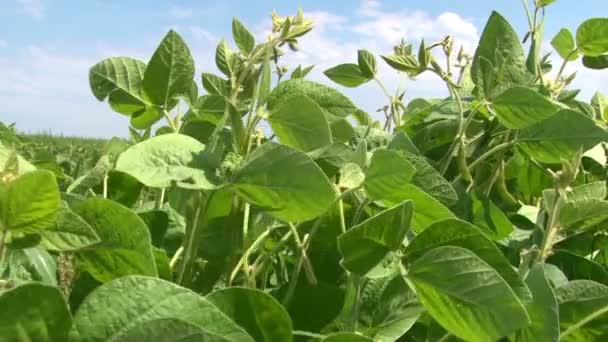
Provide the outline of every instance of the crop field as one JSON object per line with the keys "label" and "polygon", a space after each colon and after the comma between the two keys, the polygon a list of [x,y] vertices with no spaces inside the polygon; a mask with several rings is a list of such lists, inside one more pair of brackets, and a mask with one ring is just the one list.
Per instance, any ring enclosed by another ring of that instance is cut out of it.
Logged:
{"label": "crop field", "polygon": [[[90,93],[105,107],[130,119],[130,137],[104,140],[21,134],[7,122],[0,124],[0,341],[214,341],[246,342],[319,341],[330,342],[399,341],[608,341],[608,206],[606,182],[608,175],[608,97],[598,92],[587,102],[570,86],[576,75],[563,72],[568,62],[599,70],[608,68],[608,18],[591,18],[552,37],[543,36],[545,9],[553,0],[536,0],[525,6],[530,32],[519,37],[507,19],[497,12],[490,13],[475,51],[464,51],[452,37],[413,45],[403,40],[387,55],[361,49],[351,60],[322,71],[330,83],[353,88],[372,82],[387,100],[377,113],[367,113],[336,88],[309,79],[310,65],[283,67],[282,58],[298,49],[298,42],[315,27],[303,11],[289,17],[272,13],[269,36],[260,42],[237,18],[232,21],[233,38],[218,42],[214,61],[221,73],[195,73],[195,62],[188,46],[176,31],[170,30],[147,61],[126,57],[110,57],[90,66]],[[381,62],[415,88],[417,75],[426,74],[442,81],[450,96],[443,98],[409,98],[403,89],[388,90],[377,70]],[[561,63],[554,66],[540,48],[548,40]]]}

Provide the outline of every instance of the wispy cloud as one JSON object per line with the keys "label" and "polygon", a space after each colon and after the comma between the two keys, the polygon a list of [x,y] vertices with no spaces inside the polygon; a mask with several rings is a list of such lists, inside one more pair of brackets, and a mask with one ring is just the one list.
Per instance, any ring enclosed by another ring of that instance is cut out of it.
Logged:
{"label": "wispy cloud", "polygon": [[199,26],[193,25],[188,27],[189,30],[192,35],[195,39],[211,42],[216,42],[218,38],[213,34],[209,31]]}
{"label": "wispy cloud", "polygon": [[37,19],[42,19],[45,15],[45,5],[43,0],[17,0],[20,7],[21,12],[27,15]]}
{"label": "wispy cloud", "polygon": [[180,7],[174,6],[169,9],[169,15],[177,19],[183,19],[190,18],[195,15],[194,14],[194,10],[190,8]]}

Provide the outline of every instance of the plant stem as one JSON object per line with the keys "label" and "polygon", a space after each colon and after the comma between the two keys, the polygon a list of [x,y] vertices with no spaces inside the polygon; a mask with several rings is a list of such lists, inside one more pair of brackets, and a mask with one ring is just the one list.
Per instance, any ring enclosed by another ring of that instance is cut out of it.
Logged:
{"label": "plant stem", "polygon": [[[460,145],[462,147],[464,146],[463,141],[465,133],[464,109],[461,98],[457,91],[451,86],[449,82],[446,82],[451,94],[457,101],[459,109],[459,121],[456,139],[452,143],[443,159],[445,160],[441,164],[440,174],[444,175],[448,168],[450,164],[454,154],[456,147]],[[474,113],[471,113],[469,117],[473,117]]]}
{"label": "plant stem", "polygon": [[345,217],[344,212],[343,200],[341,197],[338,201],[338,207],[340,219],[340,223],[341,233],[345,233],[346,231]]}
{"label": "plant stem", "polygon": [[166,119],[168,122],[170,126],[174,133],[178,133],[179,131],[178,127],[175,124],[169,114],[166,110],[163,110],[163,114]]}
{"label": "plant stem", "polygon": [[106,199],[107,199],[108,195],[108,174],[106,173],[103,179],[103,198]]}
{"label": "plant stem", "polygon": [[4,229],[4,227],[0,221],[0,264],[3,262],[5,254],[5,245],[6,239],[8,235],[8,230]]}
{"label": "plant stem", "polygon": [[541,244],[540,252],[539,256],[540,262],[544,262],[551,252],[554,241],[558,234],[560,228],[558,223],[560,209],[563,203],[563,197],[558,190],[556,192],[557,198],[554,205],[549,218],[545,235]]}
{"label": "plant stem", "polygon": [[579,50],[575,49],[563,60],[562,64],[556,77],[556,80],[559,80],[562,76],[562,75],[565,70],[567,64],[572,56],[578,52],[578,51]]}
{"label": "plant stem", "polygon": [[394,98],[390,95],[388,91],[382,82],[376,77],[374,77],[375,82],[378,84],[385,96],[386,96],[390,103],[390,111],[391,109],[390,117],[391,117],[396,128],[400,126],[400,119],[398,111],[396,109],[395,102]]}
{"label": "plant stem", "polygon": [[263,242],[267,238],[271,232],[273,228],[269,228],[258,236],[250,246],[243,254],[230,274],[228,283],[230,286],[238,274],[241,268],[244,264],[248,258]]}
{"label": "plant stem", "polygon": [[516,142],[510,141],[497,145],[479,157],[469,165],[469,170],[472,170],[496,153],[509,148],[513,146]]}
{"label": "plant stem", "polygon": [[184,247],[182,246],[180,246],[178,250],[175,253],[170,261],[169,265],[171,269],[173,269],[180,258],[184,251]]}
{"label": "plant stem", "polygon": [[[188,234],[184,242],[184,255],[179,272],[177,278],[177,283],[183,285],[185,276],[191,267],[194,257],[195,248],[197,236],[198,226],[198,222],[200,214],[203,208],[200,202],[202,197],[200,193],[197,193],[198,197],[197,204]],[[209,202],[209,198],[207,198],[203,206],[205,206]]]}

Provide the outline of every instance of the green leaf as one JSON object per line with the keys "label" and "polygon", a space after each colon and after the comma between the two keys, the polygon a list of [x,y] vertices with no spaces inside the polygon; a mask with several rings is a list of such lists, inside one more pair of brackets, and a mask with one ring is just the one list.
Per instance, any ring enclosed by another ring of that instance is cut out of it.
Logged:
{"label": "green leaf", "polygon": [[559,306],[560,328],[560,341],[597,341],[605,337],[608,330],[608,287],[604,285],[588,280],[576,280],[554,290]]}
{"label": "green leaf", "polygon": [[608,272],[600,265],[582,256],[563,250],[558,250],[545,261],[556,266],[571,280],[577,280],[582,279],[595,281],[604,284],[608,284]]}
{"label": "green leaf", "polygon": [[234,18],[232,22],[232,28],[233,38],[235,42],[238,47],[244,54],[248,54],[252,51],[255,46],[255,39],[253,35],[238,19]]}
{"label": "green leaf", "polygon": [[402,244],[406,234],[410,228],[410,222],[412,217],[413,205],[411,201],[407,201],[384,211],[351,228],[339,236],[338,241],[338,247],[343,257],[342,265],[348,270],[361,275],[365,275],[375,267],[392,251],[396,251]]}
{"label": "green leaf", "polygon": [[57,286],[57,266],[54,258],[47,251],[37,248],[11,249],[7,254],[6,262],[4,265],[0,263],[0,277],[13,283],[19,284],[32,281],[40,282],[47,285]]}
{"label": "green leaf", "polygon": [[58,186],[54,174],[49,171],[43,170],[27,172],[8,184],[3,192],[0,187],[0,224],[6,229],[17,232],[36,233],[51,226],[55,220],[60,206],[60,196]]}
{"label": "green leaf", "polygon": [[493,12],[488,21],[484,29],[474,56],[471,67],[471,73],[474,83],[482,91],[486,98],[490,98],[494,89],[498,86],[508,84],[520,85],[524,83],[526,79],[525,64],[525,58],[523,48],[515,31],[505,18],[496,12]]}
{"label": "green leaf", "polygon": [[72,211],[65,204],[59,211],[55,222],[49,228],[39,232],[42,238],[40,245],[47,250],[60,252],[65,251],[75,251],[83,248],[88,247],[100,242],[100,238],[86,221],[85,221],[78,215]]}
{"label": "green leaf", "polygon": [[416,233],[422,232],[426,227],[435,222],[441,220],[455,217],[451,211],[437,200],[430,195],[419,188],[411,184],[407,184],[403,189],[403,200],[411,200],[414,204],[414,214],[412,220],[412,230]]}
{"label": "green leaf", "polygon": [[533,300],[525,305],[525,307],[531,319],[531,324],[517,332],[513,340],[517,342],[523,342],[527,341],[532,342],[555,342],[559,341],[559,318],[558,305],[552,288],[545,276],[544,268],[542,264],[536,264],[530,271],[526,278],[526,283],[533,295]]}
{"label": "green leaf", "polygon": [[154,340],[166,342],[193,342],[197,341],[214,342],[225,342],[230,341],[223,337],[210,333],[191,323],[176,319],[157,319],[145,321],[133,327],[111,340],[114,342],[122,342],[143,341],[147,340],[154,341]]}
{"label": "green leaf", "polygon": [[282,144],[307,152],[332,144],[332,138],[329,124],[324,111],[316,102],[303,95],[294,95],[281,103],[271,111],[268,120],[274,132]]}
{"label": "green leaf", "polygon": [[362,75],[369,79],[374,78],[377,72],[377,65],[375,57],[371,52],[361,49],[363,50],[358,50],[358,65]]}
{"label": "green leaf", "polygon": [[407,195],[404,191],[407,191],[406,186],[411,180],[416,171],[415,167],[404,157],[399,152],[392,150],[376,150],[373,155],[365,178],[364,186],[370,198],[374,200],[382,200],[393,204],[401,202]]}
{"label": "green leaf", "polygon": [[592,119],[580,113],[565,109],[558,112],[549,118],[537,124],[522,130],[516,140],[520,148],[538,161],[546,163],[560,163],[562,159],[569,159],[581,148],[585,151],[591,148],[600,142],[608,140],[608,133],[594,123]]}
{"label": "green leaf", "polygon": [[407,277],[413,284],[419,299],[432,317],[451,333],[462,339],[469,341],[495,341],[502,337],[513,333],[529,324],[530,320],[523,305],[509,286],[496,271],[470,251],[459,247],[445,246],[431,250],[415,261],[408,270]]}
{"label": "green leaf", "polygon": [[544,120],[550,117],[558,111],[559,107],[547,98],[532,89],[524,87],[514,87],[505,91],[495,98],[493,102],[493,108],[500,123],[506,127],[512,129],[522,129],[531,126]]}
{"label": "green leaf", "polygon": [[365,83],[371,79],[366,76],[364,76],[358,64],[347,63],[345,64],[341,64],[326,70],[324,72],[325,75],[334,82],[347,87],[357,87],[360,85]]}
{"label": "green leaf", "polygon": [[363,183],[365,179],[365,175],[361,169],[358,164],[352,163],[348,163],[340,169],[339,187],[341,188],[352,189],[360,187]]}
{"label": "green leaf", "polygon": [[362,290],[359,307],[357,330],[377,341],[396,341],[409,330],[425,310],[419,302],[414,291],[409,287],[401,275],[397,276],[368,280]]}
{"label": "green leaf", "polygon": [[202,73],[202,83],[205,90],[211,95],[216,95],[227,96],[230,91],[230,82],[220,77],[210,73]]}
{"label": "green leaf", "polygon": [[122,114],[131,115],[144,110],[147,104],[148,104],[142,92],[142,83],[144,72],[147,66],[144,62],[128,57],[116,57],[106,59],[94,65],[89,72],[89,79],[90,87],[94,95],[99,101],[103,101],[109,97],[110,104],[114,110]]}
{"label": "green leaf", "polygon": [[232,184],[239,195],[254,205],[270,212],[273,216],[286,221],[304,221],[318,216],[327,211],[337,197],[336,191],[321,169],[314,163],[312,159],[302,152],[276,143],[269,142],[254,150],[234,173],[232,179]]}
{"label": "green leaf", "polygon": [[220,71],[222,71],[225,75],[230,77],[233,72],[232,67],[231,60],[234,54],[232,50],[229,47],[226,41],[223,38],[218,44],[216,50],[215,59],[216,65]]}
{"label": "green leaf", "polygon": [[226,288],[210,293],[206,298],[228,317],[241,327],[256,341],[261,341],[271,342],[278,341],[288,341],[292,340],[292,324],[289,315],[278,301],[268,294],[255,289],[239,288]]}
{"label": "green leaf", "polygon": [[551,44],[558,53],[562,58],[571,61],[578,59],[579,55],[576,49],[575,40],[573,35],[567,28],[562,28],[551,41]]}
{"label": "green leaf", "polygon": [[608,119],[608,96],[605,95],[599,91],[597,91],[592,98],[591,103],[591,104],[594,109],[596,113],[596,117],[601,118],[605,120]]}
{"label": "green leaf", "polygon": [[[15,153],[12,149],[10,149],[6,146],[0,141],[0,170],[4,170],[5,167]],[[22,157],[16,153],[17,159],[17,164],[18,168],[17,173],[19,175],[28,172],[36,170],[36,167],[30,163]]]}
{"label": "green leaf", "polygon": [[576,37],[578,48],[584,55],[588,56],[595,57],[608,53],[608,18],[592,18],[582,23],[577,30]]}
{"label": "green leaf", "polygon": [[99,281],[106,282],[124,276],[137,274],[141,275],[158,276],[151,248],[150,234],[143,221],[133,212],[127,208],[112,201],[98,198],[91,198],[73,207],[74,212],[81,216],[94,230],[101,240],[94,248],[81,251],[77,254],[77,258],[83,263],[83,267]]}
{"label": "green leaf", "polygon": [[606,55],[596,56],[584,56],[582,60],[584,66],[590,69],[599,70],[607,69],[608,67],[608,54],[604,54]]}
{"label": "green leaf", "polygon": [[438,247],[451,246],[464,248],[473,253],[484,262],[494,269],[514,291],[522,301],[527,302],[531,300],[531,296],[530,292],[526,286],[501,252],[491,240],[484,235],[480,229],[465,221],[457,219],[446,219],[432,224],[414,238],[414,240],[408,245],[404,254],[404,259],[410,264],[415,263],[421,257],[431,250]]}
{"label": "green leaf", "polygon": [[193,79],[194,75],[194,63],[188,47],[181,37],[174,30],[170,30],[163,39],[150,60],[144,74],[143,84],[143,88],[146,94],[153,103],[164,107],[167,111],[171,109],[171,102],[179,96],[188,97]]}
{"label": "green leaf", "polygon": [[295,80],[284,81],[274,88],[268,98],[267,105],[268,110],[272,111],[276,107],[293,95],[303,95],[308,97],[314,101],[326,111],[336,116],[345,117],[355,112],[357,108],[348,98],[336,90],[321,84],[302,79],[293,79]]}
{"label": "green leaf", "polygon": [[177,319],[196,326],[207,332],[221,336],[230,341],[254,341],[244,330],[239,327],[208,300],[187,289],[163,280],[139,276],[130,276],[115,280],[98,288],[89,295],[79,307],[74,318],[74,322],[70,337],[73,341],[107,341],[119,336],[143,323],[161,319]]}
{"label": "green leaf", "polygon": [[411,77],[415,76],[420,73],[420,66],[416,58],[412,56],[406,55],[391,55],[389,56],[381,56],[386,63],[394,69],[398,71],[407,72]]}
{"label": "green leaf", "polygon": [[202,189],[212,189],[215,185],[207,178],[207,174],[202,168],[204,164],[203,151],[206,147],[195,139],[183,134],[164,134],[144,141],[133,146],[119,156],[116,166],[116,170],[129,174],[148,187],[165,188],[170,186],[175,182],[182,184],[186,183],[190,186]]}
{"label": "green leaf", "polygon": [[4,341],[38,341],[63,342],[67,340],[68,333],[72,323],[71,315],[61,293],[58,288],[51,286],[35,283],[28,283],[7,291],[0,293],[0,335]]}

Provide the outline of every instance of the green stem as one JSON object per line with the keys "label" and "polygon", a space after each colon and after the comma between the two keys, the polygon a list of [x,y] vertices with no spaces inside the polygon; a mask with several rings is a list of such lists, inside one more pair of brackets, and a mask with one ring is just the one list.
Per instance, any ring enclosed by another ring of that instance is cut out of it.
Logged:
{"label": "green stem", "polygon": [[177,262],[180,258],[184,251],[184,246],[180,246],[178,250],[175,253],[170,261],[169,265],[171,269],[175,269],[174,268]]}
{"label": "green stem", "polygon": [[168,122],[170,126],[173,131],[173,132],[178,133],[179,131],[179,129],[175,124],[169,114],[166,110],[163,110],[163,114],[166,119]]}
{"label": "green stem", "polygon": [[391,113],[390,117],[391,117],[396,128],[400,126],[400,120],[398,111],[396,109],[395,102],[394,98],[390,95],[387,89],[381,81],[376,77],[374,77],[375,82],[378,84],[382,91],[389,101],[390,105]]}
{"label": "green stem", "polygon": [[343,200],[341,197],[338,201],[338,207],[340,219],[340,228],[342,233],[345,233],[346,231],[346,227],[344,211]]}
{"label": "green stem", "polygon": [[551,212],[547,226],[545,235],[541,244],[540,252],[539,256],[540,262],[544,262],[551,252],[554,241],[558,234],[560,227],[558,223],[559,215],[560,210],[563,203],[563,197],[558,190],[556,192],[557,198]]}
{"label": "green stem", "polygon": [[562,76],[562,75],[565,70],[567,64],[572,56],[578,52],[578,51],[579,50],[575,49],[563,60],[562,64],[556,77],[556,80],[559,80]]}
{"label": "green stem", "polygon": [[3,261],[5,256],[5,245],[6,239],[8,235],[8,230],[4,229],[4,227],[0,221],[0,263],[1,265]]}
{"label": "green stem", "polygon": [[[463,141],[465,133],[464,107],[462,103],[462,100],[458,92],[451,86],[449,82],[446,82],[450,91],[451,95],[457,100],[459,111],[459,121],[456,139],[452,143],[443,159],[444,159],[441,165],[440,173],[444,175],[448,168],[451,162],[456,148],[460,145],[464,146]],[[466,121],[472,120],[475,113],[473,111],[469,116],[470,119]]]}
{"label": "green stem", "polygon": [[496,153],[502,151],[511,147],[516,143],[512,141],[509,141],[504,143],[497,145],[482,155],[474,161],[469,165],[469,170],[473,171],[472,170],[481,164]]}
{"label": "green stem", "polygon": [[198,223],[199,217],[203,208],[200,207],[205,206],[211,199],[207,198],[202,206],[200,202],[202,197],[200,193],[198,193],[198,200],[197,207],[194,213],[194,216],[191,222],[191,225],[186,238],[184,242],[184,254],[180,269],[177,276],[177,283],[183,285],[185,278],[186,273],[190,270],[192,263],[194,262],[196,249],[196,242],[198,235]]}
{"label": "green stem", "polygon": [[238,274],[240,270],[247,260],[252,253],[259,248],[259,247],[269,235],[273,228],[269,228],[258,236],[245,252],[243,254],[230,274],[228,285],[232,284],[232,283]]}

